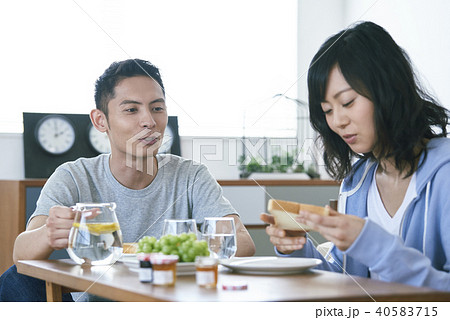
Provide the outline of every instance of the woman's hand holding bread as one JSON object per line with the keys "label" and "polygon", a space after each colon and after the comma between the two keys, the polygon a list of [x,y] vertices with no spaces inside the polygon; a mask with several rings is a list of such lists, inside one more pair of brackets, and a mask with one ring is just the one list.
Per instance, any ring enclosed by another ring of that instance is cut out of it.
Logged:
{"label": "woman's hand holding bread", "polygon": [[276,247],[279,252],[285,254],[289,254],[296,250],[301,250],[306,242],[306,232],[302,231],[296,231],[286,230],[279,228],[275,226],[275,221],[273,216],[263,212],[260,216],[261,220],[266,223],[270,225],[266,227],[266,233],[270,236],[270,240],[272,244]]}
{"label": "woman's hand holding bread", "polygon": [[278,251],[285,254],[289,254],[296,250],[301,250],[306,242],[306,232],[313,230],[317,231],[328,240],[332,242],[342,251],[347,250],[356,239],[360,233],[365,223],[364,219],[351,215],[345,215],[339,213],[328,206],[322,207],[287,201],[271,199],[268,204],[268,210],[270,214],[262,213],[260,219],[270,225],[266,228],[266,232],[270,237],[270,241],[276,247]]}

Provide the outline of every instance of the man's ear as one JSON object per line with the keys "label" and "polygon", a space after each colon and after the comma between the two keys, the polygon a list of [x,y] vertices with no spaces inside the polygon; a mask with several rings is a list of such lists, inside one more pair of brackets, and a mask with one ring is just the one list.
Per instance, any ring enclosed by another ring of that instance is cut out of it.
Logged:
{"label": "man's ear", "polygon": [[90,113],[90,118],[92,123],[95,128],[101,132],[105,132],[109,129],[108,124],[106,117],[106,116],[101,110],[97,109],[93,109]]}

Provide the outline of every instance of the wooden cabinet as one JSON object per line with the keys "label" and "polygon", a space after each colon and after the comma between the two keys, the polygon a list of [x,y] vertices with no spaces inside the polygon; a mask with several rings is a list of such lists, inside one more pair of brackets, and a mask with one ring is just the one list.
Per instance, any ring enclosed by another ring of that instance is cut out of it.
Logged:
{"label": "wooden cabinet", "polygon": [[13,252],[14,242],[17,235],[25,230],[27,215],[27,192],[39,190],[45,183],[46,179],[37,179],[35,180],[0,180],[0,274],[7,270],[13,263],[12,254]]}

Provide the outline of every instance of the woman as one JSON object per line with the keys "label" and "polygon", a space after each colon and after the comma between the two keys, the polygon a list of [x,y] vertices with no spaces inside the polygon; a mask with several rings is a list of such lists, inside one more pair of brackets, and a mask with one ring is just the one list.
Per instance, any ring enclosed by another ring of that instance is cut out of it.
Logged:
{"label": "woman", "polygon": [[[344,179],[341,186],[338,212],[330,209],[330,216],[324,217],[301,211],[296,221],[313,227],[334,244],[330,252],[331,262],[325,260],[304,233],[289,232],[275,228],[272,216],[261,214],[261,219],[270,225],[266,230],[279,255],[285,256],[314,257],[323,259],[322,269],[419,286],[426,286],[441,290],[450,291],[450,183],[450,139],[446,138],[449,113],[419,86],[406,53],[400,48],[383,28],[371,22],[364,22],[333,36],[324,43],[313,59],[308,75],[310,119],[324,146],[324,159],[327,170],[331,176],[338,180]],[[353,164],[356,157],[360,159]]]}

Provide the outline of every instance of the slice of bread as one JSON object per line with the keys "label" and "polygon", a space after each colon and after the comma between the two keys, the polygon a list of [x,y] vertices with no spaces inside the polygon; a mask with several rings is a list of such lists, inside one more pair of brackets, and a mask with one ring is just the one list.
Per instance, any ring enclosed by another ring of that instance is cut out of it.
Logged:
{"label": "slice of bread", "polygon": [[313,213],[326,216],[330,214],[328,208],[312,205],[289,201],[270,199],[268,203],[268,212],[274,216],[275,222],[275,226],[282,229],[289,230],[311,231],[312,230],[309,226],[302,224],[298,223],[294,218],[297,217],[300,210],[308,211]]}
{"label": "slice of bread", "polygon": [[135,254],[137,250],[137,243],[123,243],[123,253],[126,254]]}

